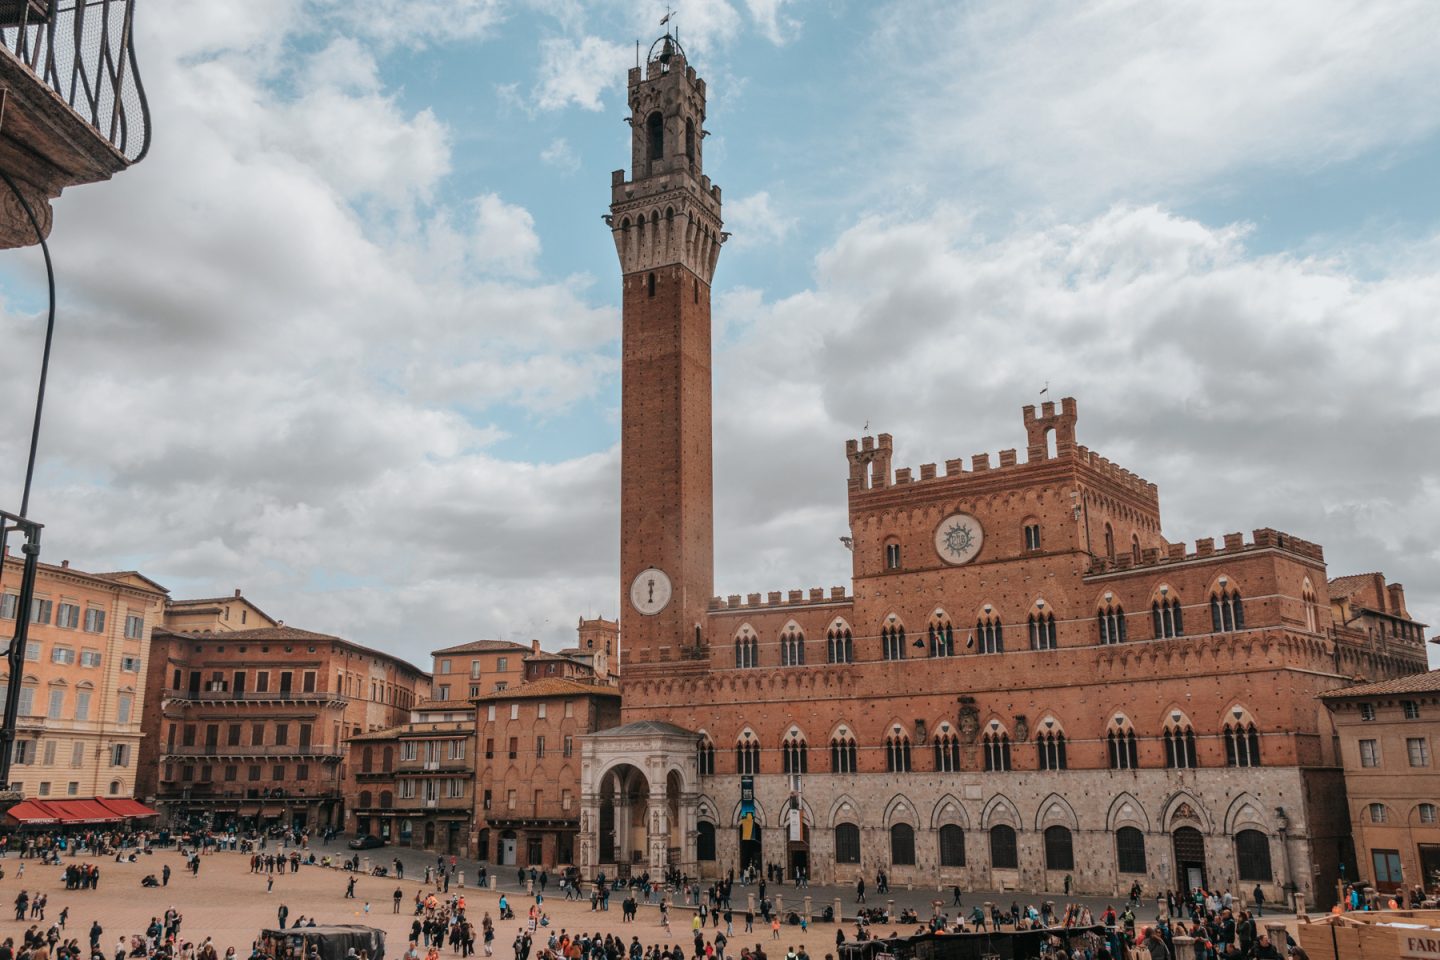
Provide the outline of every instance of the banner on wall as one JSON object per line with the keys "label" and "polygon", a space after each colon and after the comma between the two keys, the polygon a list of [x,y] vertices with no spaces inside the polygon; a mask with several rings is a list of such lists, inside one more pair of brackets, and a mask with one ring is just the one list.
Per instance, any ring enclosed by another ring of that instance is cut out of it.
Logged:
{"label": "banner on wall", "polygon": [[741,777],[740,827],[742,841],[749,841],[753,839],[756,825],[756,810],[754,788],[754,776],[746,775]]}

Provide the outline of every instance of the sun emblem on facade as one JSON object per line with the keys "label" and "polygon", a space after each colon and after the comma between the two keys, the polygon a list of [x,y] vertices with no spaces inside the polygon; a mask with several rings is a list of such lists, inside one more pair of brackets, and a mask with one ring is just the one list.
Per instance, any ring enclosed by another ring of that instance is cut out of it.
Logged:
{"label": "sun emblem on facade", "polygon": [[936,529],[934,537],[935,548],[942,560],[953,565],[960,565],[968,562],[978,554],[983,542],[983,530],[978,520],[967,513],[955,513],[944,519]]}

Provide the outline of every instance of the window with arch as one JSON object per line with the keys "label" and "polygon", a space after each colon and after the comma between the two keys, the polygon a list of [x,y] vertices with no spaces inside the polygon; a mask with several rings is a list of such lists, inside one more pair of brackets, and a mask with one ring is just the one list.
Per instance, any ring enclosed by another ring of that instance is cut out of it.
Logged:
{"label": "window with arch", "polygon": [[109,793],[112,795],[118,794],[121,790],[121,782],[117,780],[115,781],[111,781],[109,787]]}
{"label": "window with arch", "polygon": [[1387,822],[1388,818],[1388,812],[1385,804],[1376,802],[1367,805],[1367,812],[1370,822],[1377,824],[1383,824]]}
{"label": "window with arch", "polygon": [[361,791],[359,795],[359,806],[362,808],[368,808],[372,806],[372,795],[370,791]]}
{"label": "window with arch", "polygon": [[1071,831],[1066,826],[1054,825],[1044,829],[1044,842],[1046,869],[1056,871],[1068,871],[1074,869],[1073,842]]}
{"label": "window with arch", "polygon": [[715,752],[713,743],[707,736],[700,740],[697,750],[697,765],[699,775],[704,776],[715,775]]}
{"label": "window with arch", "polygon": [[808,747],[802,735],[792,733],[782,744],[782,764],[783,772],[787,774],[808,773]]}
{"label": "window with arch", "polygon": [[1023,538],[1025,551],[1038,551],[1041,547],[1041,529],[1039,524],[1035,522],[1027,522],[1023,527]]}
{"label": "window with arch", "polygon": [[900,545],[896,542],[890,542],[885,544],[884,550],[886,570],[896,570],[900,569]]}
{"label": "window with arch", "polygon": [[913,866],[915,862],[915,833],[912,825],[905,823],[897,823],[890,828],[890,840],[891,862],[892,866]]}
{"label": "window with arch", "polygon": [[1005,824],[997,824],[989,830],[991,866],[994,869],[1018,869],[1018,848],[1016,831],[1012,826]]}
{"label": "window with arch", "polygon": [[853,737],[846,735],[837,735],[831,742],[831,770],[835,773],[857,773],[857,750],[856,743]]}
{"label": "window with arch", "polygon": [[1167,588],[1162,588],[1162,593],[1152,604],[1152,618],[1155,638],[1172,638],[1184,635],[1182,607],[1178,598],[1169,595]]}
{"label": "window with arch", "polygon": [[696,157],[696,145],[695,126],[693,118],[686,117],[685,142],[685,146],[686,156],[692,169],[694,168]]}
{"label": "window with arch", "polygon": [[658,110],[648,116],[646,121],[647,143],[647,156],[650,161],[662,160],[664,156],[664,117]]}
{"label": "window with arch", "polygon": [[932,618],[927,629],[929,656],[934,657],[948,657],[954,655],[954,647],[953,628],[949,618],[938,615]]}
{"label": "window with arch", "polygon": [[361,773],[368,773],[372,772],[373,766],[373,749],[368,746],[363,748],[361,755]]}
{"label": "window with arch", "polygon": [[1028,620],[1031,650],[1053,650],[1058,648],[1056,625],[1053,613],[1043,612],[1031,613]]}
{"label": "window with arch", "polygon": [[1302,603],[1304,610],[1306,629],[1311,632],[1318,632],[1319,616],[1319,607],[1318,600],[1310,580],[1306,578],[1302,584]]}
{"label": "window with arch", "polygon": [[843,624],[836,624],[830,628],[827,634],[827,663],[854,663],[854,658],[852,633],[849,627]]}
{"label": "window with arch", "polygon": [[1004,652],[1003,626],[999,618],[991,613],[987,613],[976,622],[976,638],[978,645],[978,652],[985,654]]}
{"label": "window with arch", "polygon": [[1118,828],[1115,835],[1115,845],[1118,873],[1146,874],[1147,867],[1144,837],[1140,830],[1131,826]]}
{"label": "window with arch", "polygon": [[647,294],[649,298],[654,298],[656,295],[656,274],[652,272],[647,275]]}
{"label": "window with arch", "polygon": [[902,733],[889,735],[885,740],[887,771],[892,772],[908,772],[912,771],[911,744],[909,737]]}
{"label": "window with arch", "polygon": [[393,795],[391,791],[387,790],[382,790],[379,794],[379,804],[381,808],[388,809],[393,806]]}
{"label": "window with arch", "polygon": [[934,770],[942,772],[957,772],[961,769],[960,760],[960,740],[955,734],[947,730],[940,733],[934,740],[933,746],[935,758]]}
{"label": "window with arch", "polygon": [[1097,620],[1099,631],[1099,641],[1101,645],[1108,645],[1126,642],[1127,638],[1126,616],[1121,605],[1107,602],[1106,606],[1097,612]]}
{"label": "window with arch", "polygon": [[1127,770],[1138,768],[1138,750],[1133,727],[1122,718],[1117,718],[1107,733],[1107,750],[1110,769]]}
{"label": "window with arch", "polygon": [[736,750],[737,773],[741,775],[757,775],[760,771],[760,746],[757,740],[751,739],[737,743]]}
{"label": "window with arch", "polygon": [[964,843],[964,830],[957,824],[946,824],[941,826],[938,832],[939,856],[940,867],[961,867],[966,865]]}
{"label": "window with arch", "polygon": [[1198,766],[1196,759],[1195,737],[1191,724],[1184,718],[1177,720],[1172,717],[1165,726],[1162,736],[1164,742],[1166,758],[1166,767],[1172,769],[1192,769]]}
{"label": "window with arch", "polygon": [[1437,806],[1432,803],[1422,803],[1418,805],[1418,818],[1420,823],[1429,824],[1433,824],[1437,822]]}
{"label": "window with arch", "polygon": [[835,862],[843,864],[857,864],[861,863],[860,834],[858,826],[852,823],[842,823],[836,825],[834,830],[835,848]]}
{"label": "window with arch", "polygon": [[758,666],[758,640],[754,633],[745,627],[737,636],[735,640],[735,664],[737,668],[754,668]]}
{"label": "window with arch", "polygon": [[905,646],[905,631],[903,625],[895,624],[886,624],[881,630],[883,660],[894,660],[905,659],[906,655]]}
{"label": "window with arch", "polygon": [[987,732],[982,739],[982,749],[984,756],[984,769],[988,772],[1002,772],[1011,770],[1011,747],[1008,733],[1002,730]]}
{"label": "window with arch", "polygon": [[716,835],[715,826],[711,821],[697,821],[696,848],[696,860],[704,862],[711,862],[716,860]]}
{"label": "window with arch", "polygon": [[1273,878],[1269,839],[1267,835],[1258,830],[1248,829],[1239,831],[1235,836],[1235,844],[1237,871],[1240,880],[1247,881],[1270,882]]}
{"label": "window with arch", "polygon": [[1054,771],[1067,769],[1066,747],[1065,738],[1063,731],[1045,731],[1037,735],[1035,739],[1039,769]]}
{"label": "window with arch", "polygon": [[1243,602],[1238,589],[1232,586],[1226,586],[1211,594],[1210,605],[1213,632],[1234,632],[1245,628]]}
{"label": "window with arch", "polygon": [[1132,534],[1131,551],[1132,562],[1137,565],[1141,563],[1142,557],[1142,552],[1140,543],[1137,535]]}
{"label": "window with arch", "polygon": [[1116,556],[1115,541],[1114,532],[1111,524],[1107,522],[1104,527],[1104,545],[1105,555],[1109,560],[1114,560]]}
{"label": "window with arch", "polygon": [[1227,767],[1253,767],[1261,765],[1260,746],[1258,731],[1254,722],[1237,719],[1234,723],[1225,723],[1222,732],[1225,743]]}
{"label": "window with arch", "polygon": [[781,666],[795,666],[804,665],[805,661],[804,634],[798,627],[792,624],[781,634]]}

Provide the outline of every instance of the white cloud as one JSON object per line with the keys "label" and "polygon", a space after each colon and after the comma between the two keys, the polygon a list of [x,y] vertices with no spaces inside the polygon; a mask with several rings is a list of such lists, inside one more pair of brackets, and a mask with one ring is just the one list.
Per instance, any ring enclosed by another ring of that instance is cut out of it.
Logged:
{"label": "white cloud", "polygon": [[519,276],[533,276],[535,272],[535,260],[540,252],[540,240],[534,229],[534,220],[531,214],[522,207],[506,203],[494,194],[486,194],[476,199],[476,220],[472,238],[472,253],[481,269]]}
{"label": "white cloud", "polygon": [[566,138],[561,137],[553,140],[541,151],[540,158],[542,163],[565,174],[572,174],[580,170],[581,162],[579,154]]}
{"label": "white cloud", "polygon": [[1150,198],[1250,168],[1305,170],[1416,141],[1440,129],[1431,91],[1440,88],[1440,6],[1419,0],[1380,5],[1354,0],[1297,0],[1279,3],[1175,3],[1157,6],[1135,0],[1067,5],[933,5],[921,10],[908,1],[878,19],[886,27],[879,57],[904,72],[906,96],[894,103],[913,157],[937,173],[963,168],[989,170],[1028,194],[1073,204],[1077,199]]}
{"label": "white cloud", "polygon": [[729,242],[733,249],[743,249],[777,243],[785,239],[793,230],[797,219],[779,214],[772,206],[770,194],[765,190],[751,195],[726,202],[725,217],[727,230],[733,234]]}
{"label": "white cloud", "polygon": [[558,37],[542,40],[540,48],[539,78],[534,93],[535,106],[545,111],[573,105],[596,112],[602,108],[601,92],[620,90],[618,81],[633,56],[633,50],[626,45],[609,42],[593,35],[579,38]]}
{"label": "white cloud", "polygon": [[791,4],[792,0],[746,0],[746,7],[759,32],[773,44],[782,45],[790,40],[801,25],[798,20],[785,16],[784,9]]}

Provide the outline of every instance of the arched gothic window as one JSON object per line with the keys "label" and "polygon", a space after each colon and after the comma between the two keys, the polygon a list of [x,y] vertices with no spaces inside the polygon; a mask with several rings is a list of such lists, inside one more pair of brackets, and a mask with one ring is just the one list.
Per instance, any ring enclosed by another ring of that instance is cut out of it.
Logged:
{"label": "arched gothic window", "polygon": [[737,743],[736,749],[737,767],[737,773],[741,775],[757,775],[760,771],[760,746],[757,740],[751,739]]}
{"label": "arched gothic window", "polygon": [[1008,733],[1002,731],[986,732],[983,738],[982,745],[984,756],[984,769],[988,772],[1011,771],[1011,748]]}
{"label": "arched gothic window", "polygon": [[1066,746],[1063,731],[1047,731],[1037,735],[1035,739],[1038,759],[1039,770],[1067,770]]}
{"label": "arched gothic window", "polygon": [[1034,522],[1026,522],[1023,527],[1023,534],[1024,548],[1026,552],[1039,550],[1041,546],[1041,528],[1039,524]]}
{"label": "arched gothic window", "polygon": [[1302,583],[1302,601],[1307,631],[1318,632],[1319,614],[1319,607],[1317,597],[1310,581],[1307,577]]}
{"label": "arched gothic window", "polygon": [[783,772],[787,774],[808,773],[808,747],[803,737],[797,734],[793,734],[782,743]]}
{"label": "arched gothic window", "polygon": [[1233,724],[1225,723],[1222,732],[1225,741],[1227,766],[1236,767],[1253,767],[1261,765],[1260,747],[1258,731],[1254,723],[1237,721]]}
{"label": "arched gothic window", "polygon": [[831,770],[835,773],[855,773],[857,769],[857,750],[856,743],[853,737],[838,734],[831,742]]}
{"label": "arched gothic window", "polygon": [[746,627],[735,639],[735,664],[737,668],[754,668],[758,666],[758,638]]}
{"label": "arched gothic window", "polygon": [[1166,724],[1163,734],[1166,756],[1166,767],[1172,769],[1191,769],[1197,767],[1194,732],[1189,722],[1182,717],[1180,721],[1172,720]]}
{"label": "arched gothic window", "polygon": [[699,742],[697,749],[697,762],[699,775],[715,775],[715,754],[714,745],[707,736]]}
{"label": "arched gothic window", "polygon": [[1004,652],[1003,626],[999,618],[988,613],[976,621],[976,637],[979,653],[1000,653]]}
{"label": "arched gothic window", "polygon": [[827,662],[832,663],[854,663],[852,632],[849,627],[838,623],[827,632]]}
{"label": "arched gothic window", "polygon": [[1005,824],[997,824],[990,829],[991,868],[1013,870],[1018,868],[1018,852],[1016,831],[1012,826]]}
{"label": "arched gothic window", "polygon": [[913,866],[915,862],[915,833],[912,825],[905,823],[897,823],[891,827],[891,862],[893,866]]}
{"label": "arched gothic window", "polygon": [[1115,842],[1118,873],[1144,874],[1147,872],[1146,855],[1143,832],[1132,826],[1123,826],[1116,831]]}
{"label": "arched gothic window", "polygon": [[1240,830],[1235,836],[1236,861],[1238,877],[1243,881],[1271,882],[1273,878],[1269,839],[1264,833],[1254,829]]}
{"label": "arched gothic window", "polygon": [[1028,620],[1029,626],[1031,650],[1053,650],[1058,648],[1055,618],[1053,613],[1031,613]]}
{"label": "arched gothic window", "polygon": [[1214,632],[1232,632],[1245,629],[1243,601],[1237,588],[1231,587],[1222,587],[1219,591],[1211,594],[1210,605],[1212,620],[1212,628]]}
{"label": "arched gothic window", "polygon": [[960,739],[952,733],[947,731],[942,733],[935,738],[933,746],[935,758],[935,770],[941,772],[958,772],[960,768]]}
{"label": "arched gothic window", "polygon": [[948,657],[954,655],[953,627],[948,617],[937,616],[933,617],[928,627],[928,640],[929,656],[934,657]]}
{"label": "arched gothic window", "polygon": [[647,118],[646,125],[648,151],[647,155],[649,160],[654,161],[663,159],[664,153],[664,119],[660,111],[651,113]]}
{"label": "arched gothic window", "polygon": [[1111,725],[1107,733],[1107,750],[1110,769],[1121,770],[1138,769],[1138,748],[1134,731],[1130,723],[1122,717],[1117,717]]}
{"label": "arched gothic window", "polygon": [[962,828],[955,824],[946,824],[941,826],[938,832],[940,867],[959,867],[965,865],[964,832]]}
{"label": "arched gothic window", "polygon": [[903,734],[888,736],[885,741],[887,762],[887,772],[908,772],[912,771],[911,754],[911,744],[909,738]]}
{"label": "arched gothic window", "polygon": [[1068,871],[1074,869],[1073,840],[1071,832],[1067,827],[1057,825],[1048,827],[1044,831],[1044,842],[1046,869],[1054,871]]}
{"label": "arched gothic window", "polygon": [[888,624],[881,629],[883,653],[883,660],[894,660],[905,659],[906,655],[905,646],[905,631],[903,625],[893,624]]}
{"label": "arched gothic window", "polygon": [[1096,614],[1099,630],[1099,640],[1102,645],[1116,644],[1126,642],[1127,636],[1126,617],[1122,607],[1117,604],[1108,604]]}
{"label": "arched gothic window", "polygon": [[860,835],[858,825],[851,823],[836,824],[835,831],[835,863],[854,864],[859,864],[861,860]]}
{"label": "arched gothic window", "polygon": [[1178,598],[1162,593],[1160,597],[1152,602],[1152,613],[1154,638],[1172,638],[1184,635],[1182,608]]}
{"label": "arched gothic window", "polygon": [[781,636],[781,666],[795,666],[804,665],[805,661],[804,636],[802,631],[792,623]]}
{"label": "arched gothic window", "polygon": [[1112,526],[1107,522],[1104,527],[1104,543],[1105,555],[1109,560],[1114,560],[1116,555],[1114,534]]}
{"label": "arched gothic window", "polygon": [[1140,543],[1137,536],[1132,534],[1131,550],[1132,562],[1137,565],[1141,563],[1142,557],[1142,553]]}

